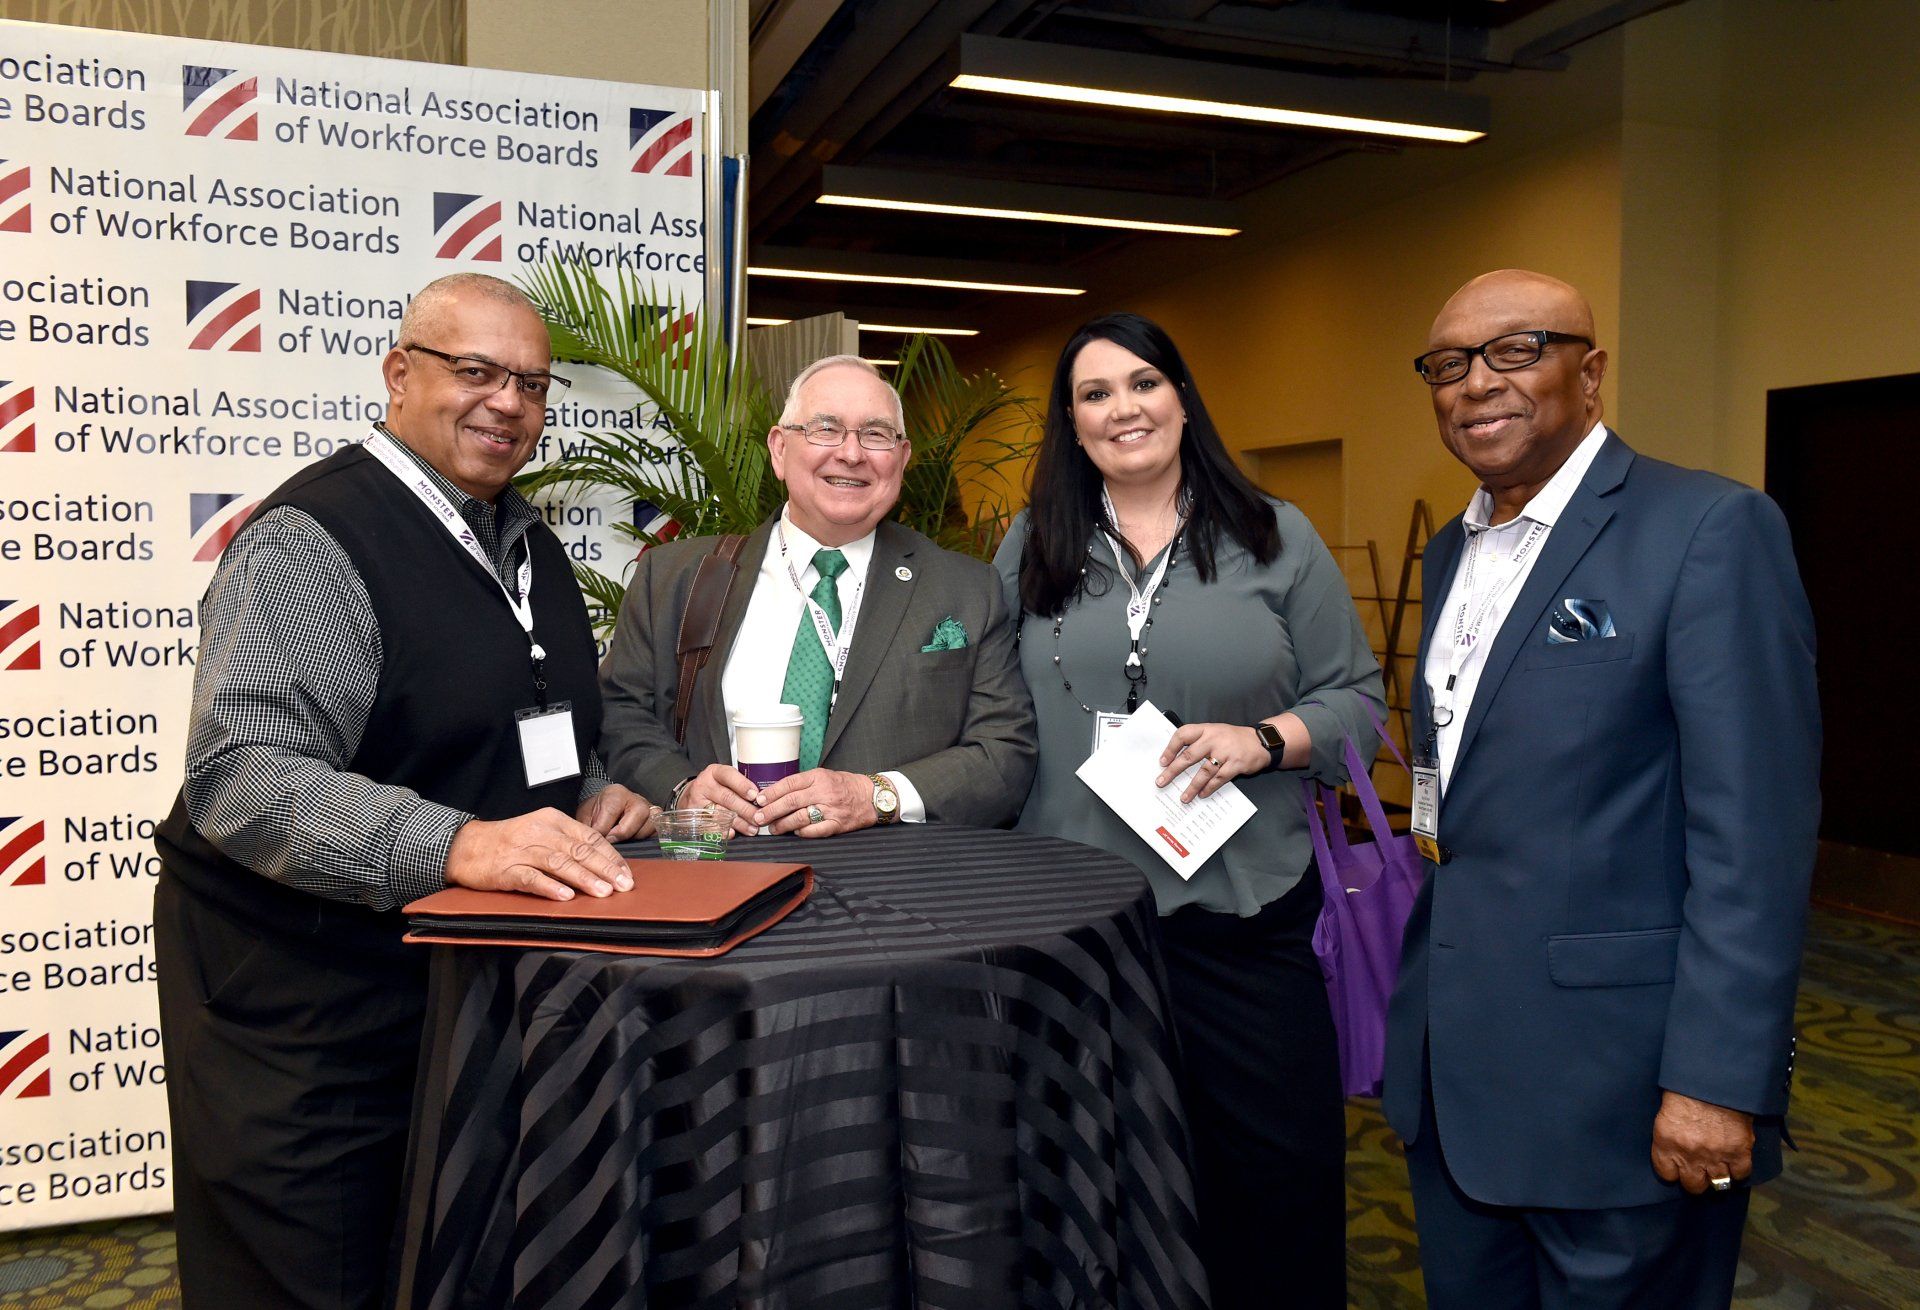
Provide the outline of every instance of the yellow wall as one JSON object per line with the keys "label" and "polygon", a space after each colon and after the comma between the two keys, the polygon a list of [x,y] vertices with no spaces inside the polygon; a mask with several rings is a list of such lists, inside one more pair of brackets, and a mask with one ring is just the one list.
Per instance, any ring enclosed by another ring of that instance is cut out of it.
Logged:
{"label": "yellow wall", "polygon": [[1043,395],[1059,346],[1082,318],[1113,309],[1133,309],[1161,322],[1177,341],[1228,444],[1237,450],[1334,439],[1342,442],[1348,539],[1379,541],[1389,573],[1396,571],[1414,499],[1427,498],[1441,522],[1463,505],[1474,484],[1438,442],[1426,389],[1410,367],[1437,309],[1459,284],[1484,269],[1516,264],[1548,271],[1588,290],[1605,334],[1618,319],[1619,150],[1614,132],[1593,132],[1485,170],[1462,167],[1451,183],[1379,207],[1329,229],[1281,244],[1247,244],[1243,257],[1177,280],[1139,278],[1138,285],[1086,297],[1064,317],[967,360],[968,365],[1012,369],[1024,389]]}
{"label": "yellow wall", "polygon": [[1914,96],[1911,51],[1920,50],[1920,6],[1905,0],[1809,5],[1793,0],[1693,0],[1577,49],[1572,72],[1534,76],[1517,96],[1487,78],[1471,88],[1495,95],[1494,136],[1469,150],[1341,159],[1252,200],[1268,238],[1137,246],[1089,269],[1091,294],[988,335],[965,352],[964,365],[1012,369],[1026,390],[1043,395],[1058,348],[1078,321],[1110,309],[1131,308],[1163,321],[1185,352],[1229,444],[1238,450],[1333,439],[1341,442],[1348,540],[1377,540],[1392,584],[1414,498],[1428,498],[1440,522],[1461,508],[1473,484],[1438,445],[1424,391],[1409,367],[1435,310],[1463,279],[1490,268],[1519,264],[1561,276],[1589,293],[1612,365],[1603,395],[1608,419],[1643,451],[1759,484],[1763,479],[1767,389],[1920,370],[1920,164],[1920,97]]}
{"label": "yellow wall", "polygon": [[276,0],[0,0],[0,18],[153,34],[445,63],[462,63],[465,24],[463,0],[317,0],[291,4]]}
{"label": "yellow wall", "polygon": [[1920,371],[1920,96],[1915,93],[1914,54],[1920,50],[1920,6],[1900,0],[1809,6],[1786,0],[1745,0],[1725,7],[1727,85],[1723,214],[1719,466],[1731,475],[1758,484],[1763,474],[1766,389]]}

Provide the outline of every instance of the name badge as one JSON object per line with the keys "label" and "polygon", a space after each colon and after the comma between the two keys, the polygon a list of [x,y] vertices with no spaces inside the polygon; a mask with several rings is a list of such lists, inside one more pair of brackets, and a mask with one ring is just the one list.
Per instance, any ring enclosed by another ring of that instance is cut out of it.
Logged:
{"label": "name badge", "polygon": [[529,788],[581,775],[570,702],[562,701],[545,708],[527,708],[516,711],[515,715],[524,767]]}
{"label": "name badge", "polygon": [[1443,853],[1437,839],[1440,781],[1437,764],[1417,757],[1412,766],[1411,830],[1417,847],[1425,858],[1437,864],[1441,862]]}
{"label": "name badge", "polygon": [[1110,731],[1123,727],[1130,720],[1130,715],[1125,712],[1111,712],[1095,711],[1093,716],[1094,722],[1092,737],[1092,751],[1099,751],[1106,734]]}

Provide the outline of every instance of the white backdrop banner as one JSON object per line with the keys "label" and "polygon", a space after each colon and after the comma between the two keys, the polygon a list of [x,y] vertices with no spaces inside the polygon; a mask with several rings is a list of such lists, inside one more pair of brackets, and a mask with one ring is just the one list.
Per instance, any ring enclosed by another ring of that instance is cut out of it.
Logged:
{"label": "white backdrop banner", "polygon": [[[412,292],[439,275],[469,269],[509,277],[560,254],[626,270],[688,308],[699,300],[705,271],[697,92],[0,21],[0,1230],[170,1209],[170,1158],[152,954],[153,831],[180,785],[200,598],[219,553],[263,496],[303,465],[363,436],[385,406],[378,368]],[[653,420],[611,381],[574,369],[576,386],[550,415],[540,460],[593,432],[647,429]],[[570,555],[616,575],[633,548],[613,532],[613,504],[581,499],[545,508]]]}

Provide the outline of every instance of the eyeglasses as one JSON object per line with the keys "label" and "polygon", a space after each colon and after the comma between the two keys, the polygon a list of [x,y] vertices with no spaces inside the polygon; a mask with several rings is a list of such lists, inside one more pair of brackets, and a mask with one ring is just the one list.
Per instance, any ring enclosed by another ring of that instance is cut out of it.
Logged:
{"label": "eyeglasses", "polygon": [[1594,343],[1585,337],[1548,330],[1530,330],[1503,335],[1471,348],[1443,348],[1429,352],[1415,359],[1414,368],[1430,386],[1446,385],[1464,378],[1470,372],[1475,355],[1483,358],[1490,369],[1496,372],[1510,372],[1530,366],[1540,359],[1546,346],[1555,343],[1578,343],[1592,350]]}
{"label": "eyeglasses", "polygon": [[849,431],[854,431],[859,445],[867,450],[888,451],[896,449],[905,439],[903,434],[884,424],[869,424],[854,430],[832,420],[816,420],[806,424],[781,424],[785,430],[802,434],[809,444],[824,447],[839,447]]}
{"label": "eyeglasses", "polygon": [[502,390],[510,378],[516,383],[518,392],[530,402],[545,405],[554,386],[563,390],[571,385],[569,379],[547,372],[519,372],[493,361],[478,357],[454,355],[417,344],[410,344],[402,348],[427,354],[445,362],[453,373],[457,383],[465,389],[478,394],[490,395]]}

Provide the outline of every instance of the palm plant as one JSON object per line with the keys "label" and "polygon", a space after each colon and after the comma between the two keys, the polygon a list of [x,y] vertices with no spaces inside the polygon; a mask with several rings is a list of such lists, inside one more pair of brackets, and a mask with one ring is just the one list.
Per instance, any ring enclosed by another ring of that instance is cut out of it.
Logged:
{"label": "palm plant", "polygon": [[[642,288],[631,272],[621,269],[609,285],[585,263],[555,261],[527,273],[521,281],[549,329],[556,358],[607,369],[630,383],[656,410],[665,441],[628,433],[583,434],[582,446],[515,480],[525,493],[551,488],[604,488],[631,502],[650,502],[673,523],[670,536],[749,532],[778,510],[783,493],[770,471],[765,435],[779,417],[779,400],[753,375],[743,352],[731,353],[701,313],[689,315]],[[912,449],[895,518],[948,548],[985,556],[995,543],[992,527],[1008,518],[1015,489],[1003,468],[1030,455],[1034,407],[988,370],[967,377],[938,339],[918,335],[904,343],[894,381],[902,396]],[[612,625],[627,584],[576,562],[575,572],[603,631]],[[622,520],[615,527],[642,548],[661,543],[664,533]],[[970,498],[977,507],[972,521],[964,508]]]}

